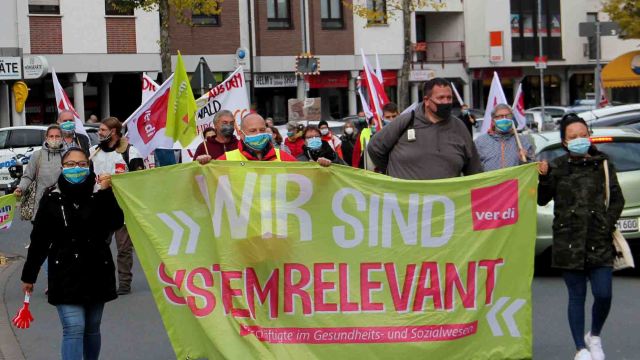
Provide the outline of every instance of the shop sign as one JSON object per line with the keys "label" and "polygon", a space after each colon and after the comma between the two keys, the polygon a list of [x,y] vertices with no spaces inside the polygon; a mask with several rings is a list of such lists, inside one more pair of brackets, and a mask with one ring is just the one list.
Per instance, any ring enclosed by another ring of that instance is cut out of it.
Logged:
{"label": "shop sign", "polygon": [[294,73],[263,73],[261,74],[254,74],[254,84],[255,88],[280,87],[297,87],[297,79]]}
{"label": "shop sign", "polygon": [[0,57],[0,80],[20,80],[22,77],[21,57]]}
{"label": "shop sign", "polygon": [[24,79],[38,79],[44,77],[48,72],[48,63],[46,58],[42,56],[25,56],[23,59],[23,67]]}
{"label": "shop sign", "polygon": [[435,78],[435,72],[434,70],[426,69],[419,69],[415,70],[411,70],[409,74],[409,81],[412,82],[422,82],[430,80],[434,78]]}

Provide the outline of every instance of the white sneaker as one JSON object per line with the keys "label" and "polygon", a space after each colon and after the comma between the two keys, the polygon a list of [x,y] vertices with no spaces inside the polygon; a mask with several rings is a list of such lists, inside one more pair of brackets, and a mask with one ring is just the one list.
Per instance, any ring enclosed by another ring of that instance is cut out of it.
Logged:
{"label": "white sneaker", "polygon": [[582,349],[575,355],[574,360],[591,360],[593,359],[590,353],[587,349]]}
{"label": "white sneaker", "polygon": [[591,354],[592,360],[605,360],[605,355],[603,351],[602,346],[601,338],[597,336],[591,336],[590,332],[585,335],[585,342]]}

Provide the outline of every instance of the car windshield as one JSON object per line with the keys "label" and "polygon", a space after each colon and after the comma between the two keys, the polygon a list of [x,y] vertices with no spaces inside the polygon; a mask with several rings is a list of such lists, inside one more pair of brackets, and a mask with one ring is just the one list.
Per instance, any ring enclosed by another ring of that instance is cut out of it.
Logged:
{"label": "car windshield", "polygon": [[[640,154],[640,142],[630,142],[618,141],[620,142],[601,143],[596,145],[599,150],[606,154],[615,167],[618,172],[635,171],[640,169],[640,157],[637,155]],[[558,144],[557,144],[543,150],[537,155],[537,159],[551,161],[557,157],[565,154],[567,152]]]}

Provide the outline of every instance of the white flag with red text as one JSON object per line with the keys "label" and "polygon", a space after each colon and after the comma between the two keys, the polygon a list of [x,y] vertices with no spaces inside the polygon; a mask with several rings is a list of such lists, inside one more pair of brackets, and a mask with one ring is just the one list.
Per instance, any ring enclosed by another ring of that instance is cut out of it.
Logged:
{"label": "white flag with red text", "polygon": [[165,135],[166,124],[167,120],[167,109],[171,85],[173,78],[173,74],[135,111],[125,122],[127,127],[129,142],[138,149],[142,157],[146,158],[151,152],[157,148],[172,148],[174,143],[173,139]]}
{"label": "white flag with red text", "polygon": [[[221,83],[215,86],[209,91],[198,99],[196,101],[198,108],[196,115],[197,134],[201,134],[204,129],[208,127],[214,127],[213,120],[217,112],[224,110],[230,111],[234,116],[237,126],[241,123],[242,118],[249,113],[250,107],[247,86],[245,81],[243,69],[239,67],[226,79]],[[197,136],[190,145],[183,149],[182,154],[182,162],[187,162],[192,161],[195,150],[203,140],[201,136]]]}
{"label": "white flag with red text", "polygon": [[60,84],[58,80],[57,75],[54,69],[52,67],[52,76],[55,96],[56,102],[56,107],[59,115],[62,111],[66,110],[70,111],[74,114],[75,130],[76,133],[88,136],[84,126],[83,122],[73,106],[66,93]]}
{"label": "white flag with red text", "polygon": [[481,133],[486,133],[489,129],[491,125],[492,121],[491,114],[495,106],[499,104],[507,104],[507,100],[501,85],[497,72],[494,72],[492,81],[486,106],[483,120],[482,124]]}
{"label": "white flag with red text", "polygon": [[147,100],[156,92],[159,87],[159,85],[150,77],[144,73],[143,72],[142,81],[142,99],[141,103],[143,103]]}
{"label": "white flag with red text", "polygon": [[516,122],[518,130],[524,129],[526,125],[526,119],[524,105],[524,98],[522,88],[522,84],[520,84],[516,93],[513,105],[512,107],[514,119]]}

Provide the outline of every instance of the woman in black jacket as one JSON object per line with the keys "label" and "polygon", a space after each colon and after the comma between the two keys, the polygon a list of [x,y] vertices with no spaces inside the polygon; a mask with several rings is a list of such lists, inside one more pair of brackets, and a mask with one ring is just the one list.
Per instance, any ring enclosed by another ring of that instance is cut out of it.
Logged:
{"label": "woman in black jacket", "polygon": [[303,136],[304,142],[302,154],[296,158],[299,161],[314,161],[323,166],[328,166],[333,163],[336,164],[347,165],[337,154],[333,149],[330,144],[321,139],[322,136],[318,127],[314,126],[307,126],[303,132]]}
{"label": "woman in black jacket", "polygon": [[[624,199],[612,164],[608,161],[610,197],[608,208],[605,204],[605,161],[608,157],[591,144],[589,130],[584,120],[573,113],[564,117],[561,123],[560,135],[564,146],[568,153],[555,159],[549,164],[543,162],[540,166],[540,179],[538,191],[538,204],[542,206],[554,200],[554,208],[552,259],[553,267],[561,269],[569,294],[568,315],[570,327],[577,351],[575,359],[601,360],[605,358],[601,344],[600,333],[610,309],[612,292],[612,267],[615,254],[612,237],[618,219],[624,207]],[[594,298],[592,322],[590,332],[584,335],[585,319],[584,311],[587,288],[587,279],[591,284],[591,288]]]}
{"label": "woman in black jacket", "polygon": [[90,167],[86,154],[79,148],[70,148],[62,155],[62,172],[55,187],[49,188],[42,198],[34,223],[29,250],[22,274],[23,291],[31,293],[41,266],[45,259],[49,258],[48,301],[57,308],[63,329],[62,359],[98,359],[101,341],[100,324],[104,303],[116,298],[115,269],[111,253],[105,240],[110,232],[123,226],[123,216],[110,187],[110,175],[101,175],[98,180],[100,189],[94,193],[96,177]]}
{"label": "woman in black jacket", "polygon": [[342,142],[341,147],[343,155],[343,159],[347,159],[346,161],[350,163],[353,156],[353,152],[355,147],[356,142],[359,140],[359,134],[355,125],[352,120],[346,120],[343,130],[344,134],[339,138]]}

